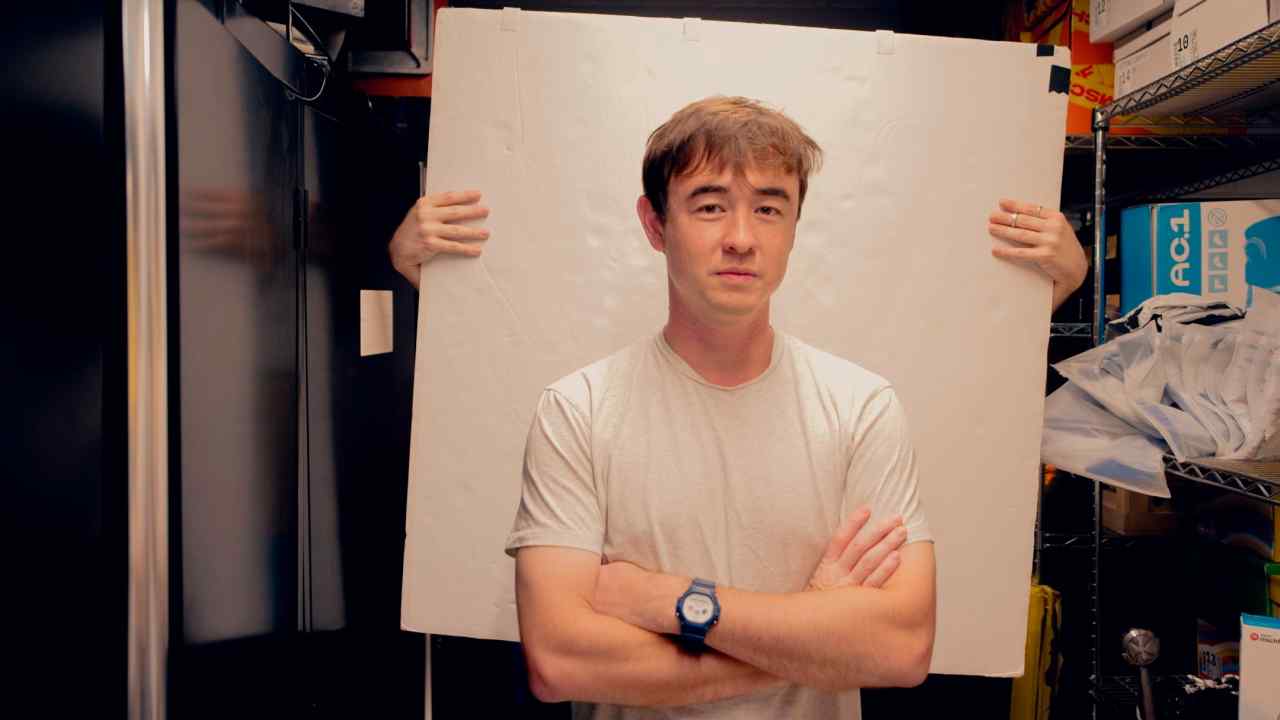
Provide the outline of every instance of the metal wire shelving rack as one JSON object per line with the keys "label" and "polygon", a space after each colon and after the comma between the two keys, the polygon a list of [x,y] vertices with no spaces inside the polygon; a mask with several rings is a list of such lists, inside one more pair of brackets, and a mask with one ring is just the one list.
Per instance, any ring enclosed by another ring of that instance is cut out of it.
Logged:
{"label": "metal wire shelving rack", "polygon": [[[1106,340],[1106,224],[1108,207],[1181,198],[1231,183],[1280,170],[1280,22],[1276,22],[1242,38],[1130,94],[1094,110],[1093,136],[1067,137],[1067,153],[1093,152],[1093,224],[1094,314],[1091,323],[1053,326],[1051,337],[1088,335],[1096,345]],[[1103,650],[1100,634],[1101,597],[1100,568],[1103,552],[1110,548],[1133,548],[1152,540],[1116,535],[1101,528],[1101,486],[1093,481],[1091,531],[1082,533],[1039,533],[1036,549],[1092,554],[1088,583],[1090,656],[1088,661],[1095,717],[1100,706],[1131,708],[1138,704],[1135,678],[1103,675],[1100,660]],[[1142,187],[1108,197],[1106,181],[1108,152],[1123,154],[1127,162],[1140,160],[1146,151],[1205,151],[1228,151],[1244,162],[1162,187]],[[1243,463],[1212,460],[1183,462],[1171,456],[1165,458],[1166,476],[1241,494],[1280,506],[1280,463]],[[1118,128],[1136,128],[1140,134],[1111,134]]]}

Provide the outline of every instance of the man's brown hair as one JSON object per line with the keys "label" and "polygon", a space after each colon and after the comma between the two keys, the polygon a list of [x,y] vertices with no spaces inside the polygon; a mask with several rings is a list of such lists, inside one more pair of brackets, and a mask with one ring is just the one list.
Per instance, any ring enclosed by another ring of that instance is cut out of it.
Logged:
{"label": "man's brown hair", "polygon": [[661,219],[666,220],[669,181],[673,178],[708,166],[722,170],[728,166],[741,173],[750,165],[782,171],[799,177],[798,217],[807,189],[808,177],[821,166],[822,150],[794,120],[758,101],[742,97],[713,96],[693,102],[681,109],[650,135],[643,160],[642,177],[644,192]]}

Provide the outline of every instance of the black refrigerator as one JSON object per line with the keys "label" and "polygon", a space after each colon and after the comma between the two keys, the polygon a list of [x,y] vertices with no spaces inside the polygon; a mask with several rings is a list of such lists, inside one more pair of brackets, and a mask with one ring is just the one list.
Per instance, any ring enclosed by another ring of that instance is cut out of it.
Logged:
{"label": "black refrigerator", "polygon": [[[5,418],[1,507],[9,565],[5,603],[14,627],[3,714],[18,717],[146,717],[424,717],[425,639],[398,628],[417,294],[388,263],[385,243],[416,194],[426,143],[425,106],[408,111],[355,95],[336,78],[316,102],[319,75],[281,35],[233,1],[144,1],[115,3],[27,4],[7,10],[4,134],[14,186],[6,203],[14,240],[3,317],[8,336],[0,355],[6,397],[17,401]],[[393,352],[360,356],[360,291],[392,291]]]}

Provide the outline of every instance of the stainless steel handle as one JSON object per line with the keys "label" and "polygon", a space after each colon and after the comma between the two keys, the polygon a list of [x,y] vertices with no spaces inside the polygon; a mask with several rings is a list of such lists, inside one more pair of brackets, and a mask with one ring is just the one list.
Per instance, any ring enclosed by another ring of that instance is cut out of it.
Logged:
{"label": "stainless steel handle", "polygon": [[128,716],[131,720],[162,720],[166,715],[166,666],[169,642],[168,449],[165,173],[165,97],[163,0],[124,0],[122,18],[125,132],[128,353],[128,515],[129,539],[128,622],[127,638]]}

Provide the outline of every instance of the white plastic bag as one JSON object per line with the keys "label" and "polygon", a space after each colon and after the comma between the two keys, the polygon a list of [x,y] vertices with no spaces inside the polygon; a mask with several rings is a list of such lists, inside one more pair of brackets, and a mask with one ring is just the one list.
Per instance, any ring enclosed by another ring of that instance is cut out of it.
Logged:
{"label": "white plastic bag", "polygon": [[1163,442],[1139,431],[1093,400],[1090,395],[1071,383],[1067,383],[1046,399],[1044,432],[1042,436],[1042,457],[1044,461],[1068,472],[1141,493],[1161,497],[1170,497],[1163,470],[1162,457],[1166,449]]}
{"label": "white plastic bag", "polygon": [[[1172,453],[1180,459],[1213,456],[1219,445],[1203,424],[1187,411],[1173,406],[1167,392],[1170,367],[1181,373],[1181,344],[1158,341],[1158,323],[1149,323],[1145,327],[1055,365],[1056,369],[1097,402],[1141,433],[1162,438]],[[1164,344],[1162,353],[1157,351]]]}
{"label": "white plastic bag", "polygon": [[1042,453],[1044,460],[1068,471],[1139,492],[1168,497],[1161,456],[1168,451],[1180,459],[1211,457],[1258,459],[1280,457],[1280,295],[1255,287],[1253,305],[1243,320],[1229,320],[1212,325],[1182,324],[1172,318],[1198,318],[1195,306],[1185,313],[1178,310],[1179,295],[1153,299],[1144,305],[1147,322],[1136,330],[1053,366],[1071,382],[1047,398]]}
{"label": "white plastic bag", "polygon": [[1241,387],[1234,387],[1234,403],[1232,410],[1245,429],[1245,441],[1233,458],[1272,458],[1280,456],[1280,296],[1262,288],[1254,288],[1253,305],[1241,326],[1235,356],[1227,371],[1227,379]]}

